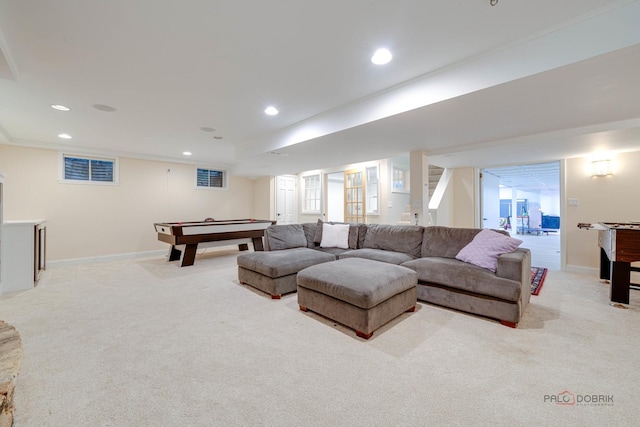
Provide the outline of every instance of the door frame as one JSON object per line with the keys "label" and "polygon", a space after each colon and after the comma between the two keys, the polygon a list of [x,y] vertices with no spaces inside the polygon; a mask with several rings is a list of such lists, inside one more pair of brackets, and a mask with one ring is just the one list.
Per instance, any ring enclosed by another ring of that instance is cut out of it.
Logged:
{"label": "door frame", "polygon": [[[477,228],[482,228],[482,193],[483,189],[481,184],[480,173],[482,169],[489,168],[496,168],[514,166],[519,164],[505,164],[498,166],[489,166],[477,167],[474,174],[475,178],[475,220]],[[559,161],[559,188],[560,210],[560,216],[563,223],[566,222],[566,159],[560,159],[558,160],[550,160],[549,162]],[[567,224],[560,227],[560,271],[566,271],[567,267],[567,252],[566,254]],[[536,162],[539,163],[549,163],[547,162]]]}

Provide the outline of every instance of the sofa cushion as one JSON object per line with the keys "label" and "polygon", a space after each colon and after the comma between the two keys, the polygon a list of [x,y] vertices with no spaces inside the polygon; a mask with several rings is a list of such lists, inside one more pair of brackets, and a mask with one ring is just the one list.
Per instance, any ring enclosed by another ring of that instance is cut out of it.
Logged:
{"label": "sofa cushion", "polygon": [[411,260],[415,258],[404,253],[385,250],[364,248],[362,249],[352,250],[346,251],[338,255],[338,259],[353,258],[360,258],[398,265]]}
{"label": "sofa cushion", "polygon": [[421,256],[421,249],[423,238],[423,232],[424,228],[420,226],[407,225],[369,224],[363,246],[368,249],[380,249],[384,250],[404,253],[416,258]]}
{"label": "sofa cushion", "polygon": [[307,267],[321,263],[336,260],[336,256],[331,254],[316,250],[304,247],[285,250],[271,251],[260,251],[240,254],[237,258],[237,262],[238,266],[251,270],[272,278],[276,278],[294,274]]}
{"label": "sofa cushion", "polygon": [[320,247],[325,248],[329,248],[333,247],[345,249],[349,249],[349,236],[350,226],[347,224],[337,224],[323,223],[322,226],[323,229]]}
{"label": "sofa cushion", "polygon": [[[429,226],[424,228],[424,236],[422,244],[421,256],[426,257],[435,256],[439,257],[454,258],[464,247],[470,243],[473,239],[482,229],[478,228],[459,228],[440,226]],[[501,230],[493,230],[499,233],[509,236],[508,232]]]}
{"label": "sofa cushion", "polygon": [[357,224],[358,228],[358,235],[356,249],[364,248],[364,243],[366,236],[366,235],[368,228],[368,224],[359,223]]}
{"label": "sofa cushion", "polygon": [[337,256],[336,257],[346,252],[351,251],[348,249],[344,249],[335,247],[327,248],[323,248],[319,246],[315,246],[314,250],[332,254]]}
{"label": "sofa cushion", "polygon": [[517,239],[501,234],[489,229],[482,229],[474,238],[471,242],[467,245],[456,255],[456,259],[476,265],[494,272],[496,271],[497,259],[500,255],[512,252],[520,246],[522,240]]}
{"label": "sofa cushion", "polygon": [[481,295],[489,296],[513,302],[519,301],[522,290],[521,282],[500,277],[486,269],[459,260],[442,257],[424,257],[401,264],[417,272],[419,282],[431,283],[445,286]]}
{"label": "sofa cushion", "polygon": [[265,234],[269,250],[270,251],[281,250],[302,247],[307,247],[307,242],[302,224],[288,224],[286,225],[272,225],[267,228]]}
{"label": "sofa cushion", "polygon": [[441,226],[427,226],[424,231],[424,238],[422,244],[422,257],[436,257],[455,258],[462,248],[472,241],[476,234],[480,233],[480,229],[472,228],[456,228]]}
{"label": "sofa cushion", "polygon": [[[351,249],[355,249],[359,247],[358,244],[359,224],[349,224],[349,232],[348,247]],[[315,232],[314,241],[317,246],[321,244],[322,240],[323,226],[324,222],[322,220],[318,219]],[[348,224],[341,222],[325,222],[328,224]]]}
{"label": "sofa cushion", "polygon": [[318,246],[314,242],[316,230],[316,224],[314,223],[304,223],[302,224],[306,239],[307,241],[307,247],[312,249],[316,247]]}

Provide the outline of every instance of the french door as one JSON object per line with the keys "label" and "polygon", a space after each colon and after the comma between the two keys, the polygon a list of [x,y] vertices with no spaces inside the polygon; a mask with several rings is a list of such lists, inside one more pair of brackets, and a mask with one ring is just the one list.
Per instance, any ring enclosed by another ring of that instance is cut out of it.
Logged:
{"label": "french door", "polygon": [[345,223],[365,223],[365,216],[366,208],[365,204],[366,198],[366,180],[364,170],[349,170],[344,172],[344,189],[345,193],[344,202],[345,209],[344,207]]}

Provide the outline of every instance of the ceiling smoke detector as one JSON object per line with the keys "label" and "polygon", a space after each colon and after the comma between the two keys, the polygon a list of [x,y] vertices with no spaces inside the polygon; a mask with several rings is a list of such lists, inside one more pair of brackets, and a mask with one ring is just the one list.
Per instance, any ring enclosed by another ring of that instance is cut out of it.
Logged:
{"label": "ceiling smoke detector", "polygon": [[94,104],[93,107],[98,110],[105,112],[113,112],[117,111],[116,108],[113,107],[108,105],[102,104]]}

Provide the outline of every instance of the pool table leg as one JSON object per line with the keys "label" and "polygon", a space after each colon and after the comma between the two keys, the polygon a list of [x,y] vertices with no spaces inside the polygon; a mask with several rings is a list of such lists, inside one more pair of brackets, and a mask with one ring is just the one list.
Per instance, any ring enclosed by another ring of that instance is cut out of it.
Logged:
{"label": "pool table leg", "polygon": [[252,240],[254,248],[254,251],[263,251],[264,249],[263,245],[263,241],[262,237],[253,237]]}
{"label": "pool table leg", "polygon": [[630,298],[630,276],[631,270],[629,262],[612,262],[610,267],[611,275],[610,301],[625,304],[629,304]]}
{"label": "pool table leg", "polygon": [[170,248],[168,256],[168,261],[175,261],[180,259],[181,255],[182,252],[173,245]]}
{"label": "pool table leg", "polygon": [[181,259],[181,267],[193,265],[195,261],[195,257],[197,250],[197,244],[186,244]]}

